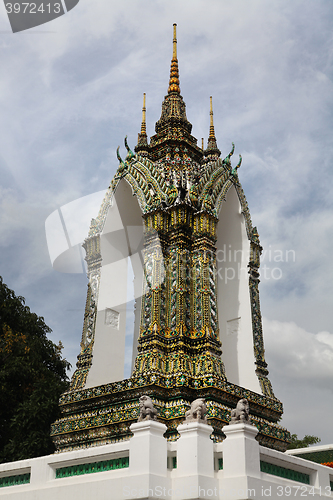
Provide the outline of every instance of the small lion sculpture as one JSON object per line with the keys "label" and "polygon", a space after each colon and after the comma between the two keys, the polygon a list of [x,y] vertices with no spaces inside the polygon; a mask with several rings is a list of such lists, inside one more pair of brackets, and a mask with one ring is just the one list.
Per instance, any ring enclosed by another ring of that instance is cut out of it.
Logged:
{"label": "small lion sculpture", "polygon": [[251,423],[249,415],[249,404],[247,399],[242,399],[237,402],[236,408],[231,411],[231,417],[230,424],[243,423]]}
{"label": "small lion sculpture", "polygon": [[154,407],[153,403],[150,397],[146,395],[144,395],[140,397],[139,402],[140,414],[138,419],[138,423],[139,422],[147,420],[157,420],[157,411]]}
{"label": "small lion sculpture", "polygon": [[207,411],[206,403],[204,398],[198,398],[191,403],[191,408],[185,414],[186,419],[185,422],[193,422],[195,421],[208,424],[207,423],[207,419],[206,415]]}

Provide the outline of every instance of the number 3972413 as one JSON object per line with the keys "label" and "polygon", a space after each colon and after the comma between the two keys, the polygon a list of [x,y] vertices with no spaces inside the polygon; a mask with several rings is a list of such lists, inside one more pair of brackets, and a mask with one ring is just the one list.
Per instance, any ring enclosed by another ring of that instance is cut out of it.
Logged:
{"label": "number 3972413", "polygon": [[23,2],[19,3],[15,3],[6,3],[5,6],[8,14],[15,13],[31,14],[42,13],[47,13],[51,14],[52,13],[57,14],[61,12],[61,3],[42,3],[37,6],[37,4],[28,2],[28,3]]}

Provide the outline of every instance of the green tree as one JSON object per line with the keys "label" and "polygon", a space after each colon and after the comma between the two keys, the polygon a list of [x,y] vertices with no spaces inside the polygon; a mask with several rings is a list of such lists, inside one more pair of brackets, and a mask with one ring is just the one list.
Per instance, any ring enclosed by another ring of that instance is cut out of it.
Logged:
{"label": "green tree", "polygon": [[50,424],[60,416],[58,402],[60,394],[66,391],[68,387],[68,379],[66,372],[71,365],[61,356],[62,344],[56,345],[46,336],[51,331],[42,318],[31,312],[25,304],[24,298],[18,296],[4,284],[0,276],[0,462],[12,461],[54,453],[55,448],[50,437]]}
{"label": "green tree", "polygon": [[297,434],[292,434],[291,437],[291,441],[289,445],[288,444],[288,449],[292,449],[309,447],[309,446],[320,442],[322,440],[321,439],[315,436],[309,435],[305,435],[303,439],[298,439],[298,438]]}

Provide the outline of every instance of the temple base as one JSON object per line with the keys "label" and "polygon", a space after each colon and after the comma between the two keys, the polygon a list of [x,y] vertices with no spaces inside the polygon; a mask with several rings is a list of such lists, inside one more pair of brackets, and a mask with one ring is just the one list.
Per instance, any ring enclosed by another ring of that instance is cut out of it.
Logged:
{"label": "temple base", "polygon": [[165,437],[170,441],[178,440],[179,436],[177,428],[185,419],[185,413],[190,407],[190,403],[201,396],[206,399],[208,423],[214,428],[212,438],[216,443],[225,440],[225,435],[222,429],[230,420],[230,413],[240,398],[245,398],[249,401],[252,422],[259,430],[257,439],[261,445],[281,451],[285,451],[290,439],[290,433],[284,428],[277,424],[282,414],[282,405],[279,400],[258,394],[213,376],[196,379],[189,379],[183,375],[171,378],[158,375],[151,375],[147,377],[133,377],[129,379],[92,388],[68,392],[61,396],[60,405],[63,416],[52,425],[51,434],[58,451],[67,451],[101,445],[129,439],[132,435],[130,427],[139,417],[139,398],[143,395],[150,396],[158,413],[158,420],[167,426]]}

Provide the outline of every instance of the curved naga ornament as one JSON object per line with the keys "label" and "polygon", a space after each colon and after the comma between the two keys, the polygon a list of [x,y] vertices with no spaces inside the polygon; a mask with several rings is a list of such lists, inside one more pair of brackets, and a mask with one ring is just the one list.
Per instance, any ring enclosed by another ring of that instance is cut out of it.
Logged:
{"label": "curved naga ornament", "polygon": [[126,148],[128,152],[126,159],[128,161],[136,155],[131,151],[131,150],[128,145],[127,138],[127,136],[125,136],[124,143]]}

